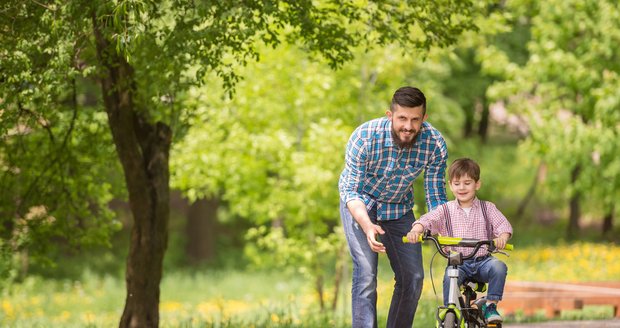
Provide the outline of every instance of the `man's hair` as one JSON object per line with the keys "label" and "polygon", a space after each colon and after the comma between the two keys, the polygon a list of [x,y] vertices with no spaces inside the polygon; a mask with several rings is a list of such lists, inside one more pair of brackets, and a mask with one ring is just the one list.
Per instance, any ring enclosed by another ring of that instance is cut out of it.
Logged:
{"label": "man's hair", "polygon": [[395,108],[395,105],[410,108],[421,106],[423,107],[423,113],[426,114],[426,100],[425,96],[422,91],[414,87],[406,86],[400,88],[396,90],[394,94],[391,102],[390,109],[393,112]]}
{"label": "man's hair", "polygon": [[460,158],[453,161],[449,168],[448,173],[449,181],[453,181],[454,179],[458,179],[466,175],[471,178],[475,181],[479,181],[480,177],[480,168],[478,164],[474,160],[467,158]]}

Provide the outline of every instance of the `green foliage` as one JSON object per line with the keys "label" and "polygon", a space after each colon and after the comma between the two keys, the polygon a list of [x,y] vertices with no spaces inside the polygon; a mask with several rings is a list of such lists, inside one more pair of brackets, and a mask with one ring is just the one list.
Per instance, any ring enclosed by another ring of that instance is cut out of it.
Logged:
{"label": "green foliage", "polygon": [[[445,1],[439,7],[432,1],[347,2],[330,1],[308,2],[259,1],[243,3],[224,1],[199,2],[178,0],[165,1],[131,0],[116,1],[26,2],[15,0],[0,4],[0,59],[0,100],[4,108],[0,111],[0,135],[4,140],[0,154],[4,192],[0,197],[2,208],[2,238],[11,252],[29,249],[29,258],[35,258],[54,243],[50,241],[58,237],[71,246],[106,242],[110,232],[118,228],[105,204],[118,192],[118,163],[112,159],[111,136],[104,128],[103,106],[109,109],[128,99],[109,100],[108,94],[100,95],[95,82],[111,81],[108,90],[132,91],[127,116],[143,119],[150,125],[160,121],[172,127],[178,141],[183,137],[192,115],[177,101],[191,87],[215,76],[223,81],[223,89],[217,88],[218,93],[231,92],[240,80],[239,71],[249,62],[258,60],[262,45],[274,47],[285,41],[296,44],[313,56],[320,55],[333,69],[350,60],[356,48],[395,43],[406,49],[426,50],[453,42],[460,32],[473,27],[470,2],[465,0]],[[326,130],[330,136],[327,144],[340,145],[346,128],[326,129],[327,121],[319,121],[300,110],[285,112],[298,128],[291,139],[285,126],[280,126],[277,135],[265,134],[249,141],[233,121],[224,123],[233,135],[223,134],[255,147],[235,159],[235,174],[227,175],[225,190],[243,203],[230,203],[247,216],[258,212],[263,221],[299,209],[300,199],[288,191],[304,187],[316,197],[333,198],[320,183],[333,180],[334,169],[307,163],[319,150],[312,145],[305,149],[306,137],[313,144]],[[329,231],[333,223],[323,224],[315,218],[329,216],[325,213],[300,213],[296,220],[315,222],[318,233]],[[268,200],[281,199],[272,206],[254,200]],[[111,77],[116,69],[122,69],[125,75]],[[238,196],[250,189],[250,193],[254,198]],[[217,142],[218,134],[206,143]],[[216,186],[223,180],[215,175]],[[109,101],[100,105],[100,97]],[[116,140],[118,148],[125,141]],[[324,159],[333,165],[338,161]]]}
{"label": "green foliage", "polygon": [[[18,262],[47,262],[48,256],[68,247],[82,245],[107,244],[110,234],[119,229],[120,223],[114,220],[107,206],[112,197],[120,194],[120,185],[115,174],[116,167],[105,123],[105,117],[91,107],[88,100],[77,95],[83,87],[77,86],[84,81],[78,78],[71,78],[63,83],[54,84],[45,79],[34,82],[26,80],[0,85],[0,99],[6,100],[0,123],[5,132],[0,143],[0,177],[3,187],[0,193],[0,235],[5,242],[2,250],[20,258]],[[28,66],[25,71],[37,68]]]}
{"label": "green foliage", "polygon": [[446,72],[445,66],[438,62],[434,53],[423,63],[418,59],[394,55],[394,47],[388,47],[358,54],[358,59],[335,72],[323,65],[309,61],[298,49],[282,47],[275,50],[264,49],[262,61],[244,68],[241,72],[246,78],[238,83],[235,98],[222,98],[217,86],[209,85],[191,90],[183,103],[195,113],[185,139],[174,147],[171,163],[172,185],[184,191],[190,199],[205,197],[219,197],[226,203],[232,217],[248,221],[259,228],[249,230],[246,256],[252,261],[265,267],[297,268],[314,281],[324,281],[325,272],[335,270],[329,260],[343,257],[342,233],[333,231],[339,224],[337,182],[343,166],[345,144],[351,132],[361,122],[384,115],[393,91],[404,83],[416,85],[427,92],[430,122],[449,133],[453,130],[447,128],[460,118],[455,105],[441,96],[441,90],[433,77]]}
{"label": "green foliage", "polygon": [[[616,91],[620,85],[620,62],[618,58],[620,51],[620,11],[614,1],[587,2],[573,1],[549,1],[536,3],[531,20],[531,39],[528,43],[529,58],[526,64],[519,69],[505,72],[507,81],[494,86],[489,92],[493,97],[509,99],[509,108],[527,118],[531,134],[523,145],[524,154],[537,158],[547,165],[546,195],[566,199],[579,191],[586,191],[586,209],[592,213],[605,213],[611,210],[620,193],[619,171],[620,165],[618,154],[620,136],[618,126],[620,119],[618,109],[620,102]],[[574,182],[570,175],[577,166],[580,170]],[[553,190],[564,190],[560,194]]]}

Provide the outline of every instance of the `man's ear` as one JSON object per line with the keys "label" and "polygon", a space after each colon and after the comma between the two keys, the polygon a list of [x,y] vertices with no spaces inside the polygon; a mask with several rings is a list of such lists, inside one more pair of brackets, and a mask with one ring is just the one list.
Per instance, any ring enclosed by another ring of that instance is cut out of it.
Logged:
{"label": "man's ear", "polygon": [[387,118],[391,120],[392,118],[392,114],[393,114],[391,110],[387,110],[386,113]]}

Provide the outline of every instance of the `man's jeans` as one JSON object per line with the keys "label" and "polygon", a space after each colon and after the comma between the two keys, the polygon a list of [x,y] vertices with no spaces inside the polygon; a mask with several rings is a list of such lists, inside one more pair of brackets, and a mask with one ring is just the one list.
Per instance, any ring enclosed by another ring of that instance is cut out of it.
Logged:
{"label": "man's jeans", "polygon": [[[380,236],[380,241],[384,244],[389,261],[395,276],[395,284],[386,327],[411,327],[422,289],[424,274],[422,263],[421,244],[402,243],[402,238],[411,230],[412,224],[415,220],[413,213],[410,212],[397,220],[377,222],[386,233]],[[340,214],[353,263],[352,290],[352,328],[371,327],[377,327],[377,315],[376,311],[377,295],[377,270],[378,254],[371,250],[364,232],[352,216],[345,204],[341,200],[340,205]],[[376,208],[368,212],[371,219],[376,225]]]}
{"label": "man's jeans", "polygon": [[[473,259],[464,261],[463,265],[459,266],[459,274],[458,283],[460,287],[466,278],[481,282],[488,282],[487,299],[490,300],[502,300],[503,292],[507,274],[507,267],[505,263],[498,259],[492,256],[488,256],[485,258],[477,260]],[[449,296],[449,278],[446,271],[443,283],[443,290],[444,304],[446,304]]]}

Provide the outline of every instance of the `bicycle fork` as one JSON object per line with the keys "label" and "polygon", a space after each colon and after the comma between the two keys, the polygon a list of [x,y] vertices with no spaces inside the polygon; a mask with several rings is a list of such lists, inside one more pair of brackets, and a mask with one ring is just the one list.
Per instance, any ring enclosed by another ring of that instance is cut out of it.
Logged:
{"label": "bicycle fork", "polygon": [[460,289],[458,285],[459,270],[456,266],[452,266],[446,271],[449,278],[449,293],[447,305],[438,308],[436,328],[457,328],[455,327],[465,328],[465,322],[464,322],[459,299],[460,295]]}

